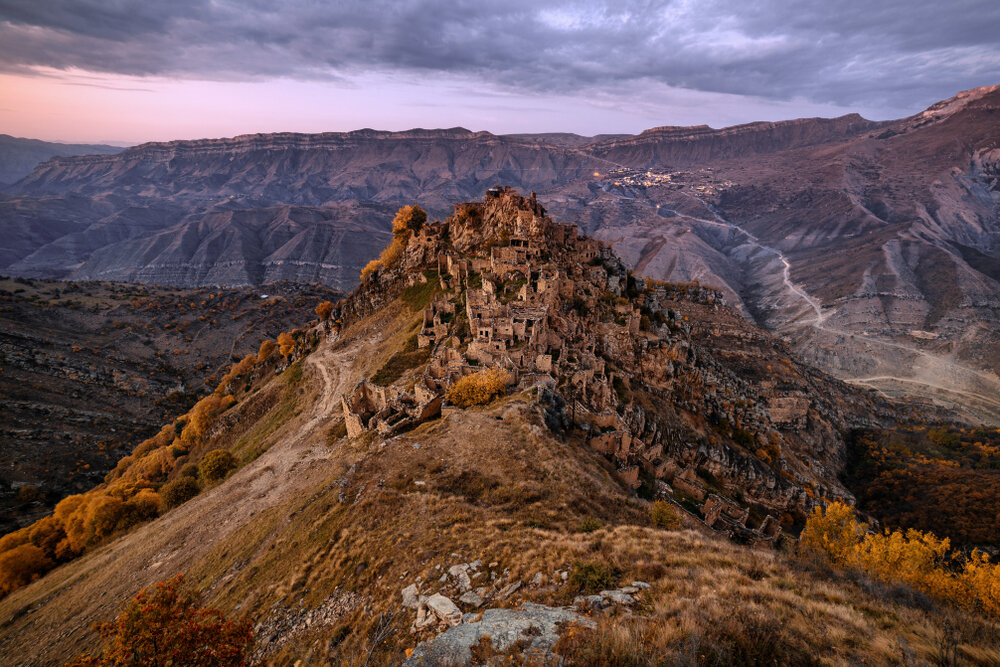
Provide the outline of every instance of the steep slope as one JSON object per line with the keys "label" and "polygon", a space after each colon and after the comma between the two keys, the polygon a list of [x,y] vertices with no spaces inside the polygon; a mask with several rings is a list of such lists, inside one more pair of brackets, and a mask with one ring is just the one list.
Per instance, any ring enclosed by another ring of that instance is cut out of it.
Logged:
{"label": "steep slope", "polygon": [[31,173],[37,165],[56,156],[67,156],[110,154],[119,152],[124,149],[116,146],[56,143],[32,139],[14,137],[0,133],[0,188],[12,184]]}
{"label": "steep slope", "polygon": [[134,444],[153,434],[166,420],[186,411],[232,361],[257,351],[261,343],[309,318],[318,300],[338,298],[338,293],[324,287],[294,284],[266,285],[267,299],[260,290],[182,290],[130,284],[58,282],[22,279],[0,279],[0,444],[0,532],[9,532],[46,514],[65,496],[92,488]]}
{"label": "steep slope", "polygon": [[[693,665],[751,656],[799,664],[823,656],[830,664],[886,663],[904,651],[924,659],[949,642],[974,664],[990,664],[999,651],[991,623],[954,610],[962,631],[943,636],[940,609],[903,594],[890,602],[882,591],[792,563],[782,552],[735,546],[721,534],[768,545],[783,539],[760,510],[797,512],[844,492],[836,478],[840,429],[849,424],[906,421],[900,410],[785,358],[782,344],[718,305],[716,293],[690,285],[642,284],[607,249],[550,220],[535,200],[496,190],[483,203],[462,205],[442,224],[417,225],[395,237],[402,247],[337,307],[332,323],[297,332],[293,364],[268,354],[232,372],[217,390],[236,399],[199,437],[161,445],[184,451],[157,485],[213,449],[228,448],[243,465],[230,478],[126,535],[94,547],[0,602],[0,652],[12,664],[58,663],[94,643],[88,624],[112,616],[119,602],[144,586],[180,572],[213,604],[251,617],[257,625],[255,657],[276,664],[371,664],[398,664],[417,643],[435,637],[435,622],[418,628],[400,590],[444,593],[470,612],[527,602],[565,606],[579,594],[616,587],[618,612],[594,615],[605,633],[646,632],[644,640],[618,654],[623,659],[647,645],[678,661],[694,648]],[[501,396],[475,407],[459,408],[459,385],[494,363],[509,375]],[[120,465],[112,484],[137,484],[161,450],[150,448]],[[647,497],[672,502],[679,525],[654,526]],[[586,634],[562,649],[578,656],[597,649],[599,640]],[[375,646],[371,640],[383,611],[396,631]],[[433,654],[425,643],[411,657]],[[698,489],[711,492],[699,506]],[[561,629],[567,643],[578,634]]]}

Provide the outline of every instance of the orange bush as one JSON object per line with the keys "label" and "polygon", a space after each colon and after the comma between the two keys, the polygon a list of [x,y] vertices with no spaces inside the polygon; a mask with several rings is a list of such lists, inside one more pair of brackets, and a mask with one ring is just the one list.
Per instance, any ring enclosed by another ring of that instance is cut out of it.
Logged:
{"label": "orange bush", "polygon": [[53,565],[52,561],[48,558],[43,550],[32,544],[22,544],[0,554],[0,596],[5,595],[33,581],[49,570]]}
{"label": "orange bush", "polygon": [[393,221],[393,240],[383,251],[378,259],[370,261],[361,272],[361,281],[366,280],[375,270],[394,267],[402,259],[403,253],[413,232],[420,230],[427,221],[427,213],[417,205],[409,205],[399,209]]}
{"label": "orange bush", "polygon": [[475,405],[483,405],[488,403],[498,396],[505,393],[507,385],[510,381],[510,374],[501,369],[494,368],[482,371],[463,377],[448,388],[447,399],[450,403],[459,407],[469,407]]}
{"label": "orange bush", "polygon": [[315,311],[320,320],[324,322],[327,322],[331,316],[334,308],[333,303],[327,300],[319,303],[316,308]]}
{"label": "orange bush", "polygon": [[395,215],[393,222],[393,233],[395,238],[408,237],[412,232],[420,230],[426,222],[427,218],[426,212],[420,207],[416,205],[408,205],[400,208]]}
{"label": "orange bush", "polygon": [[279,347],[279,352],[281,355],[286,357],[290,354],[294,352],[296,345],[294,338],[288,332],[283,332],[278,335],[277,340]]}
{"label": "orange bush", "polygon": [[270,355],[277,347],[276,343],[270,340],[266,340],[261,343],[257,356],[257,361],[258,363],[268,358]]}
{"label": "orange bush", "polygon": [[360,275],[361,281],[365,281],[368,277],[378,269],[382,268],[381,262],[376,259],[368,262],[362,270]]}
{"label": "orange bush", "polygon": [[104,643],[98,656],[84,656],[69,664],[74,667],[92,666],[185,665],[201,667],[240,667],[249,664],[248,653],[253,641],[252,626],[249,620],[230,621],[220,610],[198,606],[194,594],[181,590],[182,576],[177,577],[143,590],[125,605],[115,620],[94,626]]}

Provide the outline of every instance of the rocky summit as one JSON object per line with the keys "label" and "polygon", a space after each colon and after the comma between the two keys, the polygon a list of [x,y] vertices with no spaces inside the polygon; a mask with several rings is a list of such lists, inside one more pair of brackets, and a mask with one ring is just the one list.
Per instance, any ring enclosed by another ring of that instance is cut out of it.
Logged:
{"label": "rocky summit", "polygon": [[[214,648],[238,641],[248,662],[279,665],[326,664],[791,664],[892,664],[901,655],[931,661],[945,646],[984,666],[1000,659],[989,585],[995,566],[977,551],[951,574],[926,561],[916,570],[883,565],[846,570],[835,547],[862,537],[859,520],[844,503],[854,496],[842,479],[857,433],[912,433],[947,416],[929,404],[898,403],[838,380],[800,362],[786,343],[745,320],[720,291],[691,282],[665,282],[636,276],[609,246],[550,216],[536,196],[495,186],[479,201],[459,204],[440,222],[412,204],[397,211],[389,242],[349,296],[317,309],[318,319],[283,334],[232,366],[210,394],[122,459],[98,487],[61,501],[52,515],[0,539],[0,654],[11,665],[53,664],[101,650],[91,624],[112,619],[130,598],[139,617],[166,593],[183,584],[211,618],[237,618],[239,630],[205,641]],[[965,598],[940,585],[961,580]],[[919,548],[941,549],[928,535]]]}

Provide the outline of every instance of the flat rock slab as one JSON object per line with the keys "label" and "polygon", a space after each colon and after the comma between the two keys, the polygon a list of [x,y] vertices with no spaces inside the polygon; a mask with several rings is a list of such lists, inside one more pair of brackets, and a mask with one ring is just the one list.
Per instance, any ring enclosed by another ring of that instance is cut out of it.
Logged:
{"label": "flat rock slab", "polygon": [[525,602],[517,609],[487,609],[477,621],[478,614],[466,614],[463,623],[416,647],[410,657],[403,663],[404,667],[425,667],[442,664],[469,665],[472,657],[471,648],[484,635],[490,635],[495,650],[502,652],[519,640],[526,639],[531,642],[527,650],[534,652],[549,652],[559,637],[558,623],[572,623],[592,629],[596,624],[586,617],[565,609]]}

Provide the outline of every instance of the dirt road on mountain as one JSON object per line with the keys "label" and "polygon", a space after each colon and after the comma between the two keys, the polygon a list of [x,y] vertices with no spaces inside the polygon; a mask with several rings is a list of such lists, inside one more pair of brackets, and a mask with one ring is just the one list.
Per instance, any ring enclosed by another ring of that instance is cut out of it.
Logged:
{"label": "dirt road on mountain", "polygon": [[[7,626],[0,635],[0,655],[21,657],[14,664],[57,664],[67,660],[66,647],[85,647],[93,638],[89,626],[112,617],[121,603],[142,588],[204,564],[215,549],[243,531],[257,517],[323,485],[347,463],[331,457],[325,438],[327,424],[340,414],[340,396],[358,379],[355,361],[366,347],[376,343],[381,333],[374,329],[364,337],[341,343],[323,342],[304,362],[303,379],[296,389],[301,412],[265,436],[273,445],[221,484],[204,492],[152,522],[52,572],[43,579],[0,602],[0,617]],[[281,517],[274,531],[292,519]],[[259,537],[261,550],[270,542]],[[214,585],[225,585],[225,576]]]}

